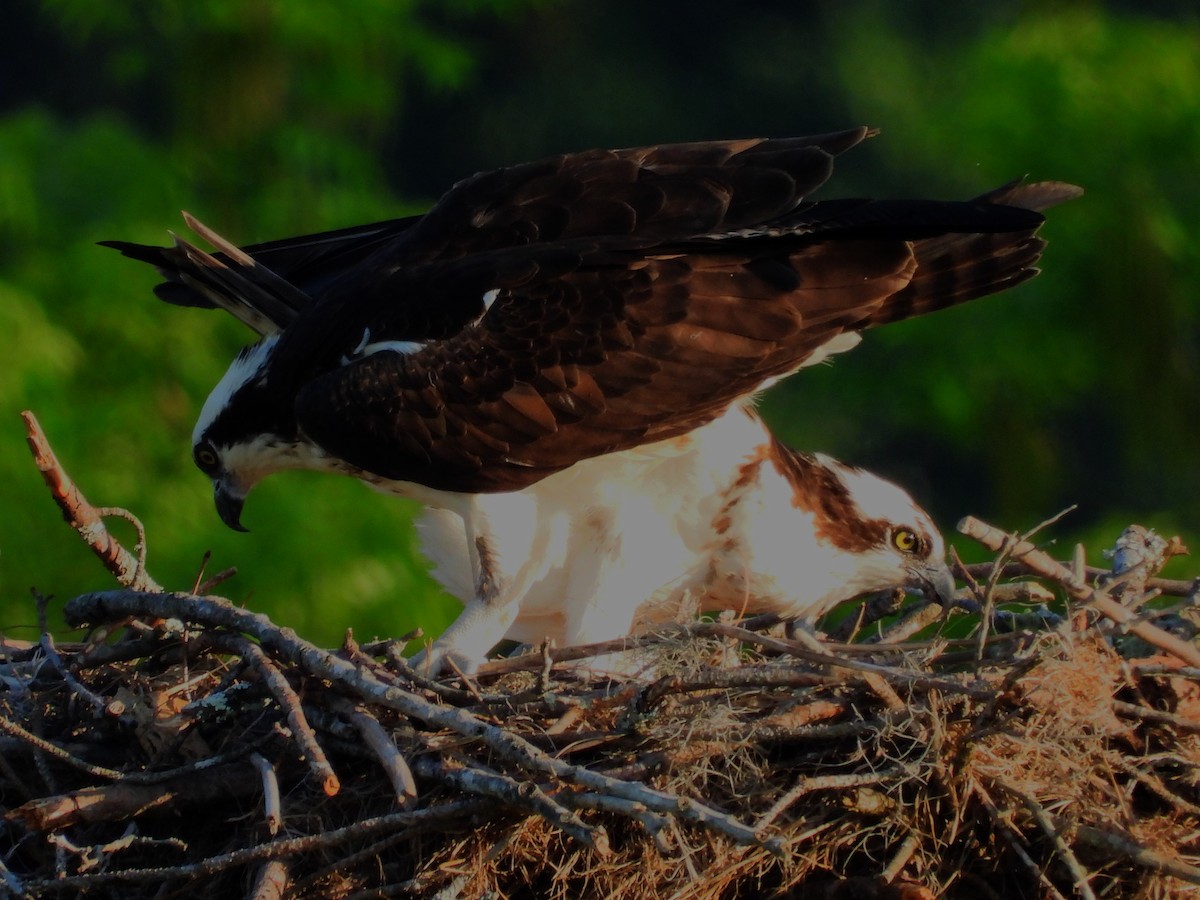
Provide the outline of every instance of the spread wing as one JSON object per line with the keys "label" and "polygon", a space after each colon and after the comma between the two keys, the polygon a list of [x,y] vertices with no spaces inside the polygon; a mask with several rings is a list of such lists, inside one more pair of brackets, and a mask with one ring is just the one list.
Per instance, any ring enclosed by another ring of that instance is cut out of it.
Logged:
{"label": "spread wing", "polygon": [[424,217],[240,249],[204,229],[201,233],[223,252],[211,256],[181,242],[165,251],[119,244],[121,251],[155,263],[207,305],[221,305],[264,333],[281,332],[267,379],[294,405],[297,428],[329,452],[368,472],[452,491],[515,490],[585,458],[687,433],[770,379],[793,371],[838,335],[988,294],[1030,276],[1043,244],[1034,234],[1043,217],[1030,210],[1070,197],[1072,189],[1055,185],[1011,185],[967,203],[806,199],[830,174],[833,158],[868,135],[866,128],[807,138],[704,143],[575,154],[478,175],[457,185]]}
{"label": "spread wing", "polygon": [[[682,434],[715,417],[732,401],[755,390],[767,378],[790,371],[830,339],[858,325],[911,278],[913,261],[907,244],[897,241],[860,243],[851,241],[808,247],[786,257],[638,253],[597,249],[568,258],[553,258],[524,283],[504,283],[486,313],[449,338],[431,341],[412,353],[387,348],[390,342],[408,341],[410,332],[389,330],[385,321],[375,320],[366,340],[383,348],[311,378],[299,390],[295,408],[300,429],[328,451],[358,467],[389,478],[415,481],[442,489],[476,491],[517,489],[584,458]],[[356,333],[340,343],[351,348],[364,339]],[[279,354],[294,352],[281,342]]]}
{"label": "spread wing", "polygon": [[[389,286],[394,295],[476,310],[474,319],[453,334],[421,342],[418,335],[434,331],[425,322],[415,329],[398,304],[380,305],[354,293],[327,321],[313,316],[311,326],[340,347],[373,346],[381,349],[314,376],[298,392],[296,411],[299,428],[328,451],[375,474],[449,490],[516,490],[579,460],[685,434],[773,378],[790,373],[837,336],[895,319],[894,302],[912,316],[990,293],[1030,277],[1043,244],[1034,234],[1042,216],[985,198],[965,204],[840,202],[814,205],[782,224],[662,243],[593,240],[530,246],[526,251],[476,255],[454,265],[441,261],[396,272]],[[1070,194],[1051,185],[1003,188],[1011,204]],[[312,334],[300,339],[303,359],[312,359]],[[360,332],[338,333],[349,322]]]}
{"label": "spread wing", "polygon": [[330,292],[394,301],[390,273],[435,260],[458,260],[479,252],[593,236],[636,236],[649,242],[716,229],[754,226],[794,209],[831,174],[833,158],[874,133],[865,127],[829,134],[784,139],[707,142],[568,154],[475,175],[454,186],[428,214],[238,248],[184,214],[190,226],[221,251],[210,255],[176,237],[174,247],[162,248],[121,241],[100,242],[130,257],[154,265],[167,280],[154,290],[161,299],[177,305],[225,309],[262,335],[286,330],[316,302],[327,303]]}

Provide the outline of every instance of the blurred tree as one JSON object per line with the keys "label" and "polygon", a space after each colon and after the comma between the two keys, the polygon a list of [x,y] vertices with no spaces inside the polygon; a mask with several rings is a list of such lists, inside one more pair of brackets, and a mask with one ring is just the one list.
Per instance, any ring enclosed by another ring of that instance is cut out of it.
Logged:
{"label": "blurred tree", "polygon": [[1165,529],[1200,530],[1200,471],[1190,459],[1197,402],[1197,194],[1200,190],[1200,81],[1196,15],[1190,2],[948,5],[925,0],[847,5],[768,0],[738,5],[528,0],[371,0],[339,5],[310,0],[201,0],[188,4],[15,0],[0,39],[0,347],[0,484],[0,628],[32,621],[27,586],[66,597],[108,581],[60,522],[26,456],[16,410],[35,408],[64,460],[96,503],[129,506],[149,527],[151,569],[164,583],[188,587],[205,548],[214,550],[213,567],[241,566],[225,591],[328,643],[349,623],[362,635],[436,626],[454,612],[425,579],[408,524],[413,508],[344,480],[293,473],[264,483],[246,511],[252,535],[226,533],[213,513],[206,480],[190,468],[189,435],[198,406],[247,333],[225,317],[160,307],[148,293],[154,276],[93,243],[102,238],[161,241],[183,205],[233,239],[248,242],[420,211],[452,182],[474,171],[568,149],[755,134],[796,134],[870,122],[886,133],[842,163],[827,194],[972,195],[1022,173],[1083,183],[1089,196],[1053,213],[1045,275],[1012,294],[876,333],[856,353],[772,392],[766,411],[796,445],[825,449],[905,482],[948,523],[969,510],[1019,528],[1073,501],[1087,505],[1075,528],[1140,517]]}

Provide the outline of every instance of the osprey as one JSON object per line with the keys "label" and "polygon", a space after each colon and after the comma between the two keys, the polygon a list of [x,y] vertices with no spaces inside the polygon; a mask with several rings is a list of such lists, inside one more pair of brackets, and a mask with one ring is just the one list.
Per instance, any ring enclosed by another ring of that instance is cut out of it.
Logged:
{"label": "osprey", "polygon": [[262,337],[237,356],[202,408],[192,439],[195,464],[212,479],[219,516],[237,530],[250,487],[273,472],[296,467],[343,473],[428,506],[419,528],[437,577],[466,606],[424,659],[436,669],[449,656],[469,670],[503,637],[573,644],[622,636],[688,605],[773,611],[809,621],[838,602],[893,586],[918,586],[945,600],[954,592],[941,537],[930,517],[898,486],[823,456],[798,453],[776,441],[750,408],[753,397],[776,380],[853,347],[868,328],[954,305],[1019,283],[1036,274],[1042,209],[1081,193],[1062,183],[1010,184],[970,201],[807,199],[830,175],[834,158],[874,133],[860,129],[809,137],[682,144],[570,154],[476,175],[456,185],[425,215],[239,248],[184,214],[190,227],[219,251],[209,254],[178,238],[168,249],[107,241],[126,255],[155,265],[167,280],[155,292],[172,304],[225,308]]}

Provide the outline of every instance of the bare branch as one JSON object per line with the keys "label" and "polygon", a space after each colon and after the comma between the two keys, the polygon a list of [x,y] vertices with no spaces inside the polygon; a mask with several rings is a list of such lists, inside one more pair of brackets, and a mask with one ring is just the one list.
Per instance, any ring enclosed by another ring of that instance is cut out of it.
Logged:
{"label": "bare branch", "polygon": [[[26,426],[28,443],[36,464],[45,482],[62,511],[65,519],[79,534],[121,585],[140,591],[158,591],[162,588],[149,576],[144,567],[144,532],[140,523],[128,511],[111,508],[97,508],[90,504],[59,462],[34,414],[30,410],[21,413]],[[139,532],[142,556],[131,554],[110,534],[103,522],[104,515],[120,515],[133,521]]]}

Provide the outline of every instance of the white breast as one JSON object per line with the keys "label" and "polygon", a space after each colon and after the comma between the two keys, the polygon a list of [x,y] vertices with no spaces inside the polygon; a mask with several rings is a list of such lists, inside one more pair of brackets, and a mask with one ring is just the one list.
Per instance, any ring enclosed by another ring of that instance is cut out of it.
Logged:
{"label": "white breast", "polygon": [[[739,467],[758,454],[770,438],[759,420],[735,408],[716,421],[688,435],[628,451],[587,460],[515,494],[481,495],[474,499],[472,515],[485,516],[501,543],[494,549],[497,565],[524,589],[518,616],[507,637],[522,641],[538,641],[550,637],[560,645],[603,640],[627,634],[646,599],[680,588],[706,570],[715,535],[711,524]],[[434,564],[434,575],[447,591],[466,602],[475,589],[462,516],[443,509],[427,509],[417,522],[423,550]]]}

